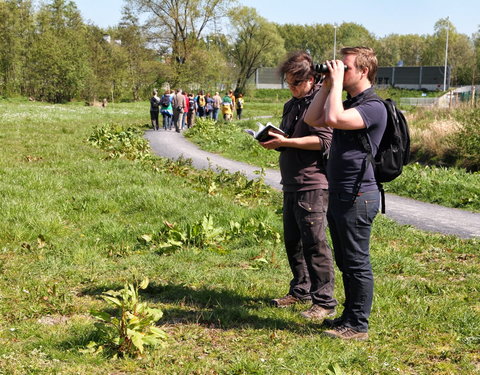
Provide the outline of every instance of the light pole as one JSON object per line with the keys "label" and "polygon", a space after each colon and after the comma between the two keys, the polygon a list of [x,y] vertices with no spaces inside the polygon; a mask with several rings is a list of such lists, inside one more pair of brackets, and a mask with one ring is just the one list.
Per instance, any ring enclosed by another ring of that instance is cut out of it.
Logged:
{"label": "light pole", "polygon": [[337,29],[337,25],[336,23],[332,26],[334,26],[334,39],[333,56],[333,60],[335,60],[336,56],[336,35]]}
{"label": "light pole", "polygon": [[449,17],[446,18],[447,24],[446,42],[445,51],[445,59],[444,70],[444,74],[443,91],[446,91],[446,85],[447,69],[448,51],[449,32]]}

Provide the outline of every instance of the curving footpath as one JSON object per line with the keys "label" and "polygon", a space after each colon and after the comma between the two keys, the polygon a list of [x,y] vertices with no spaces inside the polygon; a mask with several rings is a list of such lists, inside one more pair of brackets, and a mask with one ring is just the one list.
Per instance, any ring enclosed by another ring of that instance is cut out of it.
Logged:
{"label": "curving footpath", "polygon": [[[469,238],[480,237],[480,214],[462,210],[422,202],[386,193],[386,216],[401,224],[410,225],[426,231],[452,235],[462,238]],[[202,150],[184,138],[182,134],[171,131],[156,131],[150,130],[145,133],[146,139],[150,142],[151,148],[156,155],[173,159],[177,159],[182,156],[191,160],[194,167],[200,169],[215,168],[219,167],[234,172],[241,172],[250,178],[257,178],[260,168],[244,163],[230,160],[220,156]],[[281,190],[280,175],[278,170],[266,169],[265,183],[272,187]]]}

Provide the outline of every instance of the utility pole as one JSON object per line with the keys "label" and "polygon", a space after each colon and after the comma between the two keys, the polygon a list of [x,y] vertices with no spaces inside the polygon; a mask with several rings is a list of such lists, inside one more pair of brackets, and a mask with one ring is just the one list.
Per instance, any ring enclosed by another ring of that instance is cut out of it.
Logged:
{"label": "utility pole", "polygon": [[446,85],[447,69],[448,51],[449,32],[449,17],[446,18],[447,24],[446,42],[445,51],[445,59],[444,70],[444,74],[443,91],[446,91]]}

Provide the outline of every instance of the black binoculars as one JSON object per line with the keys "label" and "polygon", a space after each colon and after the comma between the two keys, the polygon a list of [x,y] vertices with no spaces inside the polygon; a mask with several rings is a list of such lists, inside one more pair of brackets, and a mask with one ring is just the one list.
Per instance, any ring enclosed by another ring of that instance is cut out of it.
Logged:
{"label": "black binoculars", "polygon": [[[324,64],[316,64],[314,67],[315,71],[318,73],[322,73],[324,74],[329,72],[329,71],[328,67],[326,63],[322,63]],[[349,68],[345,65],[344,67],[345,71]]]}

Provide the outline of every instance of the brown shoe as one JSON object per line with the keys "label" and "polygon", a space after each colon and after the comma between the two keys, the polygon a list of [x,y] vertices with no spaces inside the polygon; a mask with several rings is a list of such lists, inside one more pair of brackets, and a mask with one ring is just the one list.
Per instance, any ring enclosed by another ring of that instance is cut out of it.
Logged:
{"label": "brown shoe", "polygon": [[326,309],[316,304],[313,304],[310,309],[307,310],[301,313],[302,316],[308,319],[317,320],[321,320],[322,322],[325,318],[329,317],[333,317],[336,313],[335,309]]}
{"label": "brown shoe", "polygon": [[291,306],[298,303],[302,303],[310,301],[310,299],[304,300],[302,300],[292,295],[288,294],[285,296],[280,298],[274,299],[271,300],[271,304],[276,307],[283,308],[287,308],[285,307]]}
{"label": "brown shoe", "polygon": [[343,325],[344,323],[343,317],[337,317],[339,318],[331,319],[326,319],[323,321],[321,326],[327,328],[334,328]]}
{"label": "brown shoe", "polygon": [[366,332],[359,332],[352,328],[341,325],[330,330],[327,330],[323,332],[323,334],[329,337],[336,338],[338,338],[346,340],[367,340],[368,338],[368,333]]}

